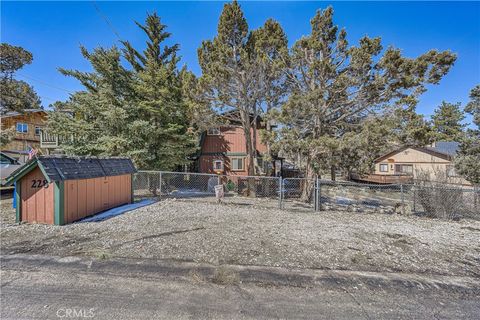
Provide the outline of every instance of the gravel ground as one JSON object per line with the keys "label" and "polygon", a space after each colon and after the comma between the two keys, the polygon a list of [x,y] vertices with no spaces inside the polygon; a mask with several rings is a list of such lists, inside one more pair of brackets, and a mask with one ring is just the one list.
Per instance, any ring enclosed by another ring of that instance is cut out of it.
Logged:
{"label": "gravel ground", "polygon": [[346,270],[419,273],[453,275],[480,276],[480,222],[471,220],[452,222],[410,216],[340,212],[298,212],[236,204],[216,204],[203,199],[170,199],[126,213],[102,222],[80,223],[62,226],[15,224],[10,200],[2,202],[0,239],[2,254],[26,253],[64,256],[81,255],[103,258],[120,257],[159,259],[170,259],[217,264],[233,264]]}

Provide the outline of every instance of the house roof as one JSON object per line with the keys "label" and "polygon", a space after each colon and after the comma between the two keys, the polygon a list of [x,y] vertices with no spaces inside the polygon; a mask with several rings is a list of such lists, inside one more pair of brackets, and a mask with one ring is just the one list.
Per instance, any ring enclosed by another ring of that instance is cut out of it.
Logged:
{"label": "house roof", "polygon": [[[218,115],[218,116],[221,120],[222,118],[228,121],[232,124],[240,124],[240,112],[237,110],[228,110]],[[262,121],[263,117],[262,115],[258,114],[256,117],[258,121]],[[252,121],[254,116],[251,112],[249,115]]]}
{"label": "house roof", "polygon": [[440,141],[435,143],[433,147],[426,147],[429,149],[452,156],[452,157],[456,155],[458,150],[459,150],[460,144],[459,142],[451,141]]}
{"label": "house roof", "polygon": [[17,161],[17,160],[11,157],[5,153],[4,152],[0,152],[0,153],[2,156],[7,158],[12,161]]}
{"label": "house roof", "polygon": [[445,160],[452,160],[458,148],[458,144],[456,149],[453,153],[453,144],[448,146],[441,144],[441,147],[422,147],[408,146],[403,146],[395,150],[381,156],[375,159],[374,162],[377,163],[386,159],[392,156],[409,148],[422,152],[441,158]]}
{"label": "house roof", "polygon": [[126,174],[131,174],[137,172],[131,160],[127,158],[107,158],[85,157],[49,156],[39,156],[29,161],[23,166],[12,173],[7,179],[7,184],[10,184],[14,181],[18,180],[38,165],[49,182],[54,181],[82,179],[121,175]]}
{"label": "house roof", "polygon": [[13,117],[23,115],[29,113],[34,113],[41,112],[46,114],[46,111],[42,109],[24,109],[23,112],[12,111],[8,112],[1,116],[3,118]]}

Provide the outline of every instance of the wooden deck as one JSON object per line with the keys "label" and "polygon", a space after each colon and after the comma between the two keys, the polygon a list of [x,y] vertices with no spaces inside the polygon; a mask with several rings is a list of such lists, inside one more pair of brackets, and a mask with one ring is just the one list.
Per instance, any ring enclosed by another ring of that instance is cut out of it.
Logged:
{"label": "wooden deck", "polygon": [[361,176],[357,174],[352,174],[351,179],[355,181],[365,182],[379,184],[401,184],[412,183],[413,181],[413,177],[408,175],[385,175],[373,174],[363,175]]}

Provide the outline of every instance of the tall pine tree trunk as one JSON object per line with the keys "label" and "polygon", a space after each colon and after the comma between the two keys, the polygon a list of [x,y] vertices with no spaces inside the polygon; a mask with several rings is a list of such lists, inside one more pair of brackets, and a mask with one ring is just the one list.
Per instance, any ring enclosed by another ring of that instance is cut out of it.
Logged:
{"label": "tall pine tree trunk", "polygon": [[[271,170],[269,165],[267,168],[266,173],[267,176],[271,176],[273,175],[271,171],[275,172],[276,170],[275,166],[275,162],[273,159],[272,153],[271,152],[271,148],[270,139],[267,139],[266,146],[266,153],[270,162],[272,163],[272,168]],[[271,126],[270,121],[267,121],[266,126],[266,130],[269,135],[272,129]]]}
{"label": "tall pine tree trunk", "polygon": [[311,202],[311,198],[315,184],[315,172],[313,168],[311,159],[307,159],[306,168],[306,176],[302,188],[301,201],[307,202]]}
{"label": "tall pine tree trunk", "polygon": [[257,144],[257,123],[256,118],[252,125],[252,143],[254,155],[253,159],[254,163],[254,175],[261,173],[260,168],[258,163]]}
{"label": "tall pine tree trunk", "polygon": [[[254,153],[254,148],[252,144],[252,136],[249,115],[247,115],[247,119],[245,119],[243,128],[244,128],[245,141],[246,145],[247,157],[247,172],[248,176],[254,176],[255,172]],[[247,184],[248,196],[255,197],[255,182],[254,178],[247,178]]]}
{"label": "tall pine tree trunk", "polygon": [[336,180],[336,174],[335,167],[333,164],[330,169],[331,173],[330,171],[331,176],[331,180],[334,181]]}

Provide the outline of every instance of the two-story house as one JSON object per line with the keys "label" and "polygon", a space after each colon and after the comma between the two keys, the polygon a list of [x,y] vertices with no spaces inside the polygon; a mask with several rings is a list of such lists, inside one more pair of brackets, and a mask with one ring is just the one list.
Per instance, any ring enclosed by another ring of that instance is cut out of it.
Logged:
{"label": "two-story house", "polygon": [[[218,127],[210,129],[202,134],[200,140],[200,149],[197,158],[197,170],[202,173],[212,173],[245,176],[248,175],[248,163],[244,130],[239,124],[232,123],[227,125],[222,125]],[[257,133],[256,142],[256,149],[258,158],[258,165],[262,172],[266,172],[270,163],[262,161],[262,156],[267,150],[266,144],[262,143],[260,138]],[[257,127],[261,128],[260,120]],[[253,129],[251,132],[253,140]]]}
{"label": "two-story house", "polygon": [[7,145],[3,146],[1,152],[22,162],[25,162],[28,158],[28,152],[31,148],[40,149],[40,138],[42,130],[46,125],[47,117],[46,111],[41,109],[26,109],[23,113],[17,112],[8,112],[4,115],[1,116],[1,129],[3,130],[11,128],[15,128],[14,137]]}

